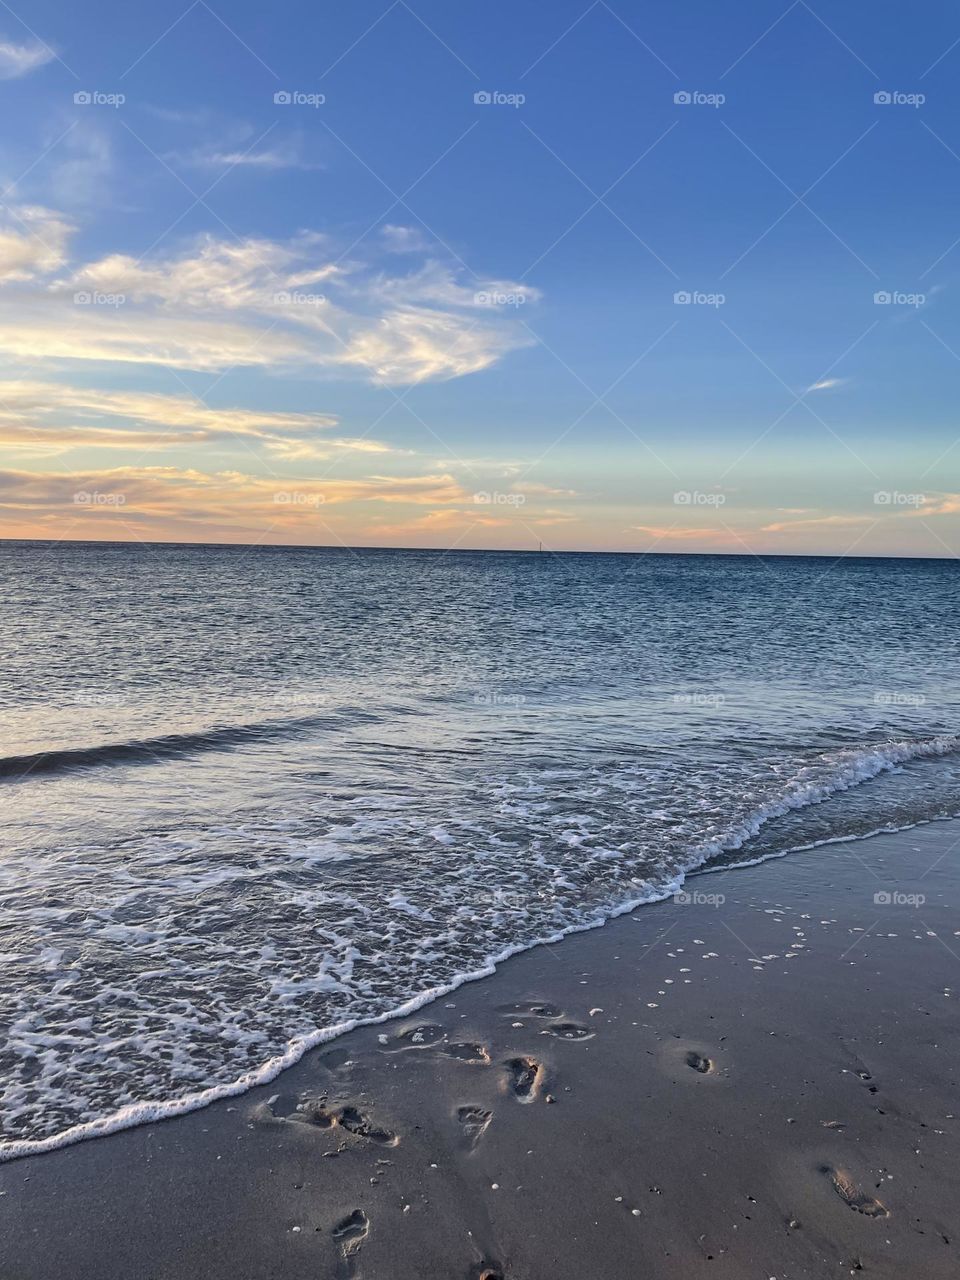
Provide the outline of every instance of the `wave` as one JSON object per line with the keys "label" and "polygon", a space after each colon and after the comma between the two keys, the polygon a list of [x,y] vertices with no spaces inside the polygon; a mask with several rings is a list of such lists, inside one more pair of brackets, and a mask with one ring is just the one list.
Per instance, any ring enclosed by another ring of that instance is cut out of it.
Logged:
{"label": "wave", "polygon": [[23,780],[32,775],[58,773],[80,768],[108,767],[129,764],[146,764],[208,751],[222,751],[251,742],[294,736],[300,732],[321,728],[332,728],[342,723],[342,718],[329,714],[282,720],[267,720],[251,724],[215,727],[207,730],[178,733],[95,745],[0,757],[0,780]]}
{"label": "wave", "polygon": [[766,823],[796,810],[822,803],[834,795],[852,788],[913,760],[944,756],[960,750],[960,735],[951,734],[925,739],[891,741],[867,747],[851,748],[824,754],[819,759],[825,763],[808,765],[781,795],[757,807],[744,821],[724,835],[695,849],[684,869],[688,872],[698,869],[718,855],[737,850],[758,834]]}
{"label": "wave", "polygon": [[[53,1150],[143,1124],[179,1116],[271,1082],[311,1050],[361,1025],[373,1025],[406,1016],[467,983],[493,975],[499,964],[514,955],[540,945],[555,944],[567,936],[602,926],[607,921],[677,893],[688,874],[710,871],[709,862],[719,854],[742,848],[770,819],[828,800],[831,796],[866,782],[911,760],[942,756],[960,750],[960,735],[943,735],[929,739],[893,741],[821,754],[807,766],[777,796],[758,806],[748,817],[717,838],[691,849],[681,869],[658,885],[636,881],[637,894],[618,903],[599,906],[594,914],[575,920],[546,936],[520,941],[483,960],[478,967],[458,975],[446,984],[430,987],[375,1015],[345,1020],[290,1040],[283,1051],[236,1079],[172,1099],[130,1104],[95,1120],[75,1125],[49,1137],[0,1143],[0,1163]],[[723,867],[728,871],[842,839],[858,840],[902,829],[890,826],[849,837],[833,837]],[[207,739],[214,735],[173,735],[153,742],[172,743],[175,752],[181,739]],[[222,731],[245,740],[262,732],[262,726]],[[921,824],[915,821],[905,825],[907,829]],[[129,749],[141,744],[121,744]]]}

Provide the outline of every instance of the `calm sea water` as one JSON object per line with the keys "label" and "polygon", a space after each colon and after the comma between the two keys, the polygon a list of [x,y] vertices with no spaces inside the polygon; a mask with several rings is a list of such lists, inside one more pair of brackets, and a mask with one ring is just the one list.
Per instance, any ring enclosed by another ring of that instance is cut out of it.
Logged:
{"label": "calm sea water", "polygon": [[0,1029],[0,1159],[177,1110],[270,1076],[332,1030],[387,1014],[489,968],[496,958],[674,891],[695,868],[768,856],[801,846],[960,813],[959,569],[955,562],[269,549],[0,543],[3,743],[0,765]]}

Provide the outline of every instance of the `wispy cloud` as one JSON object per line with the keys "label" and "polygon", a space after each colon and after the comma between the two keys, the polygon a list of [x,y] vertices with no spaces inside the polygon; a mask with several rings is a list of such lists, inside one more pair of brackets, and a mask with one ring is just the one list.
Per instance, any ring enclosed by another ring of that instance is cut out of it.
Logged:
{"label": "wispy cloud", "polygon": [[299,140],[289,138],[279,145],[259,148],[255,146],[249,149],[239,146],[218,146],[214,144],[168,155],[167,160],[187,167],[223,170],[245,168],[264,171],[293,170],[307,170],[322,167],[303,158]]}
{"label": "wispy cloud", "polygon": [[419,228],[401,225],[385,224],[380,229],[380,237],[385,247],[392,253],[410,253],[423,252],[428,249],[428,243]]}
{"label": "wispy cloud", "polygon": [[701,540],[708,543],[722,541],[735,543],[739,541],[736,531],[728,529],[705,527],[658,526],[642,525],[629,526],[626,532],[641,532],[661,542]]}
{"label": "wispy cloud", "polygon": [[[29,208],[9,211],[0,229],[0,279],[23,287],[0,290],[0,355],[31,362],[131,363],[214,372],[232,367],[293,368],[396,384],[455,378],[490,367],[511,351],[531,344],[530,334],[507,308],[490,307],[486,297],[521,289],[507,280],[465,282],[458,264],[428,260],[402,276],[391,276],[376,260],[341,262],[325,237],[308,233],[286,242],[251,237],[239,242],[206,237],[177,253],[141,259],[119,252],[67,267],[70,226],[60,214]],[[537,291],[527,288],[525,297],[535,301]]]}
{"label": "wispy cloud", "polygon": [[761,532],[770,532],[774,533],[787,532],[824,527],[854,527],[874,523],[879,517],[875,515],[871,516],[865,515],[860,516],[835,514],[824,516],[776,522],[761,526]]}
{"label": "wispy cloud", "polygon": [[52,473],[10,469],[0,471],[0,508],[7,536],[21,536],[15,530],[21,528],[69,537],[103,536],[126,537],[143,521],[172,535],[195,526],[207,536],[247,535],[253,531],[287,540],[313,536],[328,541],[330,521],[338,519],[331,509],[357,504],[375,507],[381,503],[417,506],[462,503],[469,497],[453,477],[445,474],[405,477],[374,476],[359,480],[260,477],[236,471],[205,472],[174,466],[140,466]]}
{"label": "wispy cloud", "polygon": [[270,412],[235,408],[212,408],[188,397],[141,392],[95,390],[58,383],[30,381],[0,381],[0,445],[36,453],[61,453],[72,448],[152,449],[208,444],[262,445],[269,454],[288,459],[320,459],[341,451],[375,454],[401,451],[375,439],[332,436],[327,433],[338,424],[332,415]]}
{"label": "wispy cloud", "polygon": [[18,44],[5,39],[0,39],[0,80],[7,80],[21,77],[53,60],[56,55],[51,48],[39,41],[35,41],[25,44]]}
{"label": "wispy cloud", "polygon": [[4,225],[0,225],[0,282],[23,281],[50,274],[63,266],[66,260],[66,245],[73,228],[67,219],[57,213],[38,206],[23,206],[15,210],[8,210]]}
{"label": "wispy cloud", "polygon": [[521,493],[525,495],[558,498],[573,498],[577,496],[577,490],[552,487],[543,483],[527,481],[514,482],[510,487],[512,492]]}
{"label": "wispy cloud", "polygon": [[820,380],[807,387],[804,394],[837,389],[848,384],[850,380],[846,378],[834,378],[828,377]]}

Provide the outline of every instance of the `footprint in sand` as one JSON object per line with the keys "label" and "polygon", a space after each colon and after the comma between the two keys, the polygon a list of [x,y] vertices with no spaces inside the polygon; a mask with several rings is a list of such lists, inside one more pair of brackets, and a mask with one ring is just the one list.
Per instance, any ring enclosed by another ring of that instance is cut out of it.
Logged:
{"label": "footprint in sand", "polygon": [[710,1074],[714,1069],[714,1064],[710,1058],[693,1050],[689,1050],[685,1056],[685,1061],[687,1066],[700,1074]]}
{"label": "footprint in sand", "polygon": [[824,1165],[820,1171],[829,1177],[835,1190],[842,1200],[852,1209],[868,1217],[881,1218],[889,1216],[889,1212],[882,1203],[860,1189],[849,1175],[845,1171]]}
{"label": "footprint in sand", "polygon": [[509,1085],[518,1101],[522,1103],[531,1103],[538,1094],[544,1074],[542,1065],[530,1057],[516,1057],[508,1060],[504,1064],[509,1074]]}
{"label": "footprint in sand", "polygon": [[390,1131],[373,1124],[356,1108],[349,1106],[341,1110],[338,1117],[340,1125],[346,1130],[356,1136],[384,1145],[395,1146],[399,1141],[396,1135]]}
{"label": "footprint in sand", "polygon": [[513,1004],[508,1004],[499,1007],[498,1012],[505,1016],[527,1016],[552,1019],[560,1017],[563,1011],[554,1004],[541,1002],[521,1002]]}
{"label": "footprint in sand", "polygon": [[338,1118],[335,1112],[327,1108],[322,1101],[308,1100],[298,1105],[296,1111],[288,1116],[289,1119],[314,1126],[323,1129],[328,1129],[337,1125]]}
{"label": "footprint in sand", "polygon": [[581,1041],[593,1038],[595,1032],[581,1025],[571,1022],[559,1022],[542,1029],[541,1034],[553,1036],[562,1039],[572,1041]]}
{"label": "footprint in sand", "polygon": [[396,1134],[374,1124],[354,1106],[347,1106],[338,1110],[328,1107],[324,1101],[308,1100],[300,1103],[296,1110],[286,1116],[290,1120],[322,1129],[330,1129],[338,1126],[357,1137],[383,1145],[396,1146],[399,1140]]}
{"label": "footprint in sand", "polygon": [[493,1113],[478,1106],[461,1106],[457,1112],[457,1118],[463,1129],[464,1134],[470,1147],[475,1147],[485,1132],[493,1117]]}
{"label": "footprint in sand", "polygon": [[273,1119],[285,1119],[297,1111],[298,1101],[296,1095],[282,1094],[277,1094],[270,1097],[266,1104],[266,1110]]}
{"label": "footprint in sand", "polygon": [[352,1276],[359,1251],[369,1232],[370,1227],[369,1220],[362,1209],[355,1209],[332,1228],[333,1237],[339,1244],[344,1260],[347,1265],[347,1274]]}
{"label": "footprint in sand", "polygon": [[442,1027],[435,1024],[424,1023],[405,1028],[399,1032],[393,1038],[382,1045],[383,1052],[396,1052],[401,1050],[427,1048],[437,1044],[444,1039],[446,1033]]}
{"label": "footprint in sand", "polygon": [[473,1042],[451,1042],[451,1043],[439,1045],[439,1052],[445,1056],[469,1063],[489,1064],[490,1058],[488,1050],[481,1044]]}

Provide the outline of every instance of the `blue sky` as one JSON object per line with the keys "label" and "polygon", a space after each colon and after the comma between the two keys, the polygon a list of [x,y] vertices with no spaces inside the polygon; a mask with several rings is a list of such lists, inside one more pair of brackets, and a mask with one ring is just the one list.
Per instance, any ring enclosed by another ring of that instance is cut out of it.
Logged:
{"label": "blue sky", "polygon": [[259,5],[40,3],[0,11],[0,101],[8,124],[0,149],[0,531],[7,536],[460,546],[953,555],[958,541],[960,337],[956,305],[960,124],[955,104],[960,15],[948,4],[691,3],[686,5],[389,3]]}

